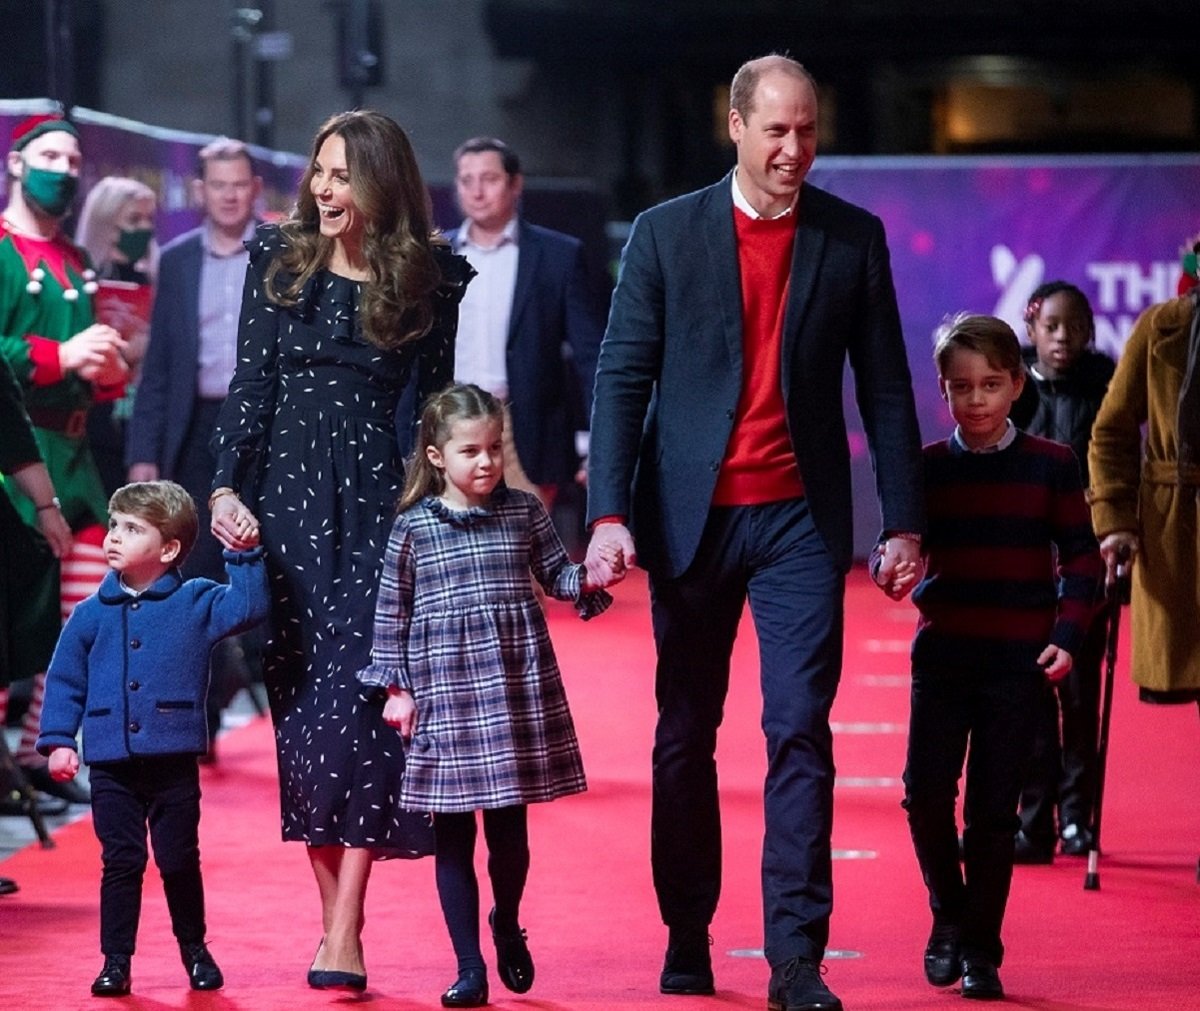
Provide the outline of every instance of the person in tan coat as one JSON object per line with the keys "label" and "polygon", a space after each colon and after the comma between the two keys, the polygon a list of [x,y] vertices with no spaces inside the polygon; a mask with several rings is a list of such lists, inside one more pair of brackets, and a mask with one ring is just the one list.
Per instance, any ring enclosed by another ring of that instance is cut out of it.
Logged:
{"label": "person in tan coat", "polygon": [[1200,638],[1195,617],[1200,610],[1200,540],[1197,533],[1200,510],[1200,368],[1196,368],[1200,341],[1200,290],[1148,308],[1137,320],[1097,415],[1088,456],[1091,484],[1088,494],[1093,522],[1111,582],[1122,547],[1136,563],[1132,568],[1132,678],[1143,701],[1155,703],[1200,702]]}

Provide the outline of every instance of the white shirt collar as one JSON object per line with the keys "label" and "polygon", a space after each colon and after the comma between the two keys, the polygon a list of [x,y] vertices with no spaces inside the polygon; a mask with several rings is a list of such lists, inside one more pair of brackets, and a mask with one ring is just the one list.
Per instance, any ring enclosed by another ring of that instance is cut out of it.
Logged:
{"label": "white shirt collar", "polygon": [[956,426],[952,437],[959,448],[966,452],[983,454],[997,452],[1006,449],[1015,441],[1018,431],[1010,419],[1006,423],[1006,430],[1002,437],[992,445],[977,449],[973,449],[966,444],[961,435],[961,428]]}
{"label": "white shirt collar", "polygon": [[[762,219],[763,217],[750,203],[744,195],[738,183],[736,167],[731,174],[732,186],[732,197],[734,206],[753,219]],[[796,201],[781,212],[772,216],[771,220],[777,220],[793,213]]]}
{"label": "white shirt collar", "polygon": [[455,239],[455,252],[460,252],[465,245],[477,249],[486,250],[498,248],[507,244],[518,245],[518,216],[514,215],[504,226],[500,240],[495,246],[488,247],[480,246],[470,238],[471,219],[465,219],[457,231]]}

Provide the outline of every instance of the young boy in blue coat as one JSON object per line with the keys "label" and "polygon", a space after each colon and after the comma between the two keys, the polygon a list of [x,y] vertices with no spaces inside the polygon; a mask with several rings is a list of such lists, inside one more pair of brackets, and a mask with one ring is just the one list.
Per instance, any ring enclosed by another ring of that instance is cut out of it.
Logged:
{"label": "young boy in blue coat", "polygon": [[269,597],[261,548],[225,555],[229,584],[200,578],[183,581],[178,568],[197,538],[196,504],[184,489],[170,480],[128,484],[112,495],[104,547],[110,570],[95,593],[78,604],[62,631],[48,671],[38,751],[49,756],[49,773],[60,782],[72,779],[80,769],[75,738],[82,725],[84,758],[89,764],[94,828],[102,846],[101,947],[106,963],[91,987],[95,996],[127,996],[141,903],[141,886],[147,861],[147,825],[177,941],[192,990],[213,990],[223,986],[223,975],[205,945],[206,928],[198,840],[200,792],[197,757],[209,747],[204,704],[209,684],[209,652],[218,640],[253,626],[267,615]]}

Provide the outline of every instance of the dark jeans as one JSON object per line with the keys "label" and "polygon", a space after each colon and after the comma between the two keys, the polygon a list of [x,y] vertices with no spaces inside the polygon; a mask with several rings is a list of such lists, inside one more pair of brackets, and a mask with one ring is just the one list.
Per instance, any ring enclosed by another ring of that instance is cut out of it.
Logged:
{"label": "dark jeans", "polygon": [[[1000,965],[1003,955],[1001,928],[1011,882],[1018,801],[1025,775],[1045,678],[1039,673],[995,675],[968,670],[938,675],[915,672],[912,679],[910,724],[903,806],[906,810],[917,859],[928,890],[935,924],[959,926],[963,957],[982,956]],[[955,807],[965,757],[966,765],[962,867],[959,860]]]}
{"label": "dark jeans", "polygon": [[1097,771],[1101,669],[1108,630],[1107,611],[1095,619],[1067,677],[1056,685],[1046,685],[1033,747],[1029,777],[1021,794],[1020,813],[1023,833],[1035,844],[1052,851],[1059,832],[1070,823],[1089,829],[1092,824]]}
{"label": "dark jeans", "polygon": [[652,868],[661,914],[668,927],[706,926],[712,919],[720,893],[722,853],[715,748],[729,681],[731,651],[747,598],[758,637],[768,767],[765,786],[765,831],[762,868],[766,958],[774,966],[796,956],[820,960],[827,944],[832,901],[831,837],[834,771],[829,715],[841,673],[844,577],[824,547],[804,499],[762,505],[712,509],[693,565],[678,579],[651,579],[652,616],[658,655],[656,686],[658,717],[653,756]]}
{"label": "dark jeans", "polygon": [[133,955],[141,907],[142,882],[148,858],[147,827],[164,890],[175,938],[183,944],[203,941],[206,933],[205,910],[198,841],[201,794],[196,756],[174,755],[131,759],[127,761],[92,765],[89,771],[94,828],[102,847],[101,912],[101,951],[106,955]]}
{"label": "dark jeans", "polygon": [[[479,888],[474,866],[474,855],[477,832],[476,814],[470,812],[434,815],[435,849],[435,874],[440,903],[460,971],[485,968],[479,940]],[[488,849],[488,872],[492,887],[495,912],[494,925],[503,933],[517,933],[519,918],[519,909],[529,870],[529,856],[526,805],[515,805],[481,812]]]}

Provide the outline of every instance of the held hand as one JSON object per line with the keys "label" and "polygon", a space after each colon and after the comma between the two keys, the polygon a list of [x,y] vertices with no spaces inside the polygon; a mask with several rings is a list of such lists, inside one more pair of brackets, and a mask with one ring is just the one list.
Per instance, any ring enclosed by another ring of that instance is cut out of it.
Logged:
{"label": "held hand", "polygon": [[1046,678],[1052,683],[1057,683],[1067,676],[1073,665],[1073,659],[1070,653],[1055,645],[1051,644],[1046,647],[1038,657],[1038,663],[1043,667]]}
{"label": "held hand", "polygon": [[73,540],[72,532],[61,511],[56,507],[39,509],[36,516],[39,530],[46,539],[55,557],[61,559],[69,553]]}
{"label": "held hand", "polygon": [[58,782],[64,782],[73,779],[78,773],[80,766],[79,757],[75,750],[68,747],[57,747],[49,755],[48,770],[52,779]]}
{"label": "held hand", "polygon": [[627,527],[619,523],[602,523],[596,525],[589,542],[584,562],[587,572],[587,584],[593,587],[606,587],[623,579],[628,568],[636,564],[636,551],[632,537]]}
{"label": "held hand", "polygon": [[411,738],[416,729],[417,713],[415,701],[410,693],[406,691],[389,689],[388,696],[383,709],[383,721],[398,730],[403,738],[407,740]]}
{"label": "held hand", "polygon": [[254,547],[259,543],[259,523],[253,513],[231,492],[219,496],[213,501],[211,531],[224,547],[233,551],[244,551]]}
{"label": "held hand", "polygon": [[875,580],[892,600],[902,600],[916,584],[920,577],[921,572],[920,543],[907,538],[891,537],[886,541],[882,560]]}
{"label": "held hand", "polygon": [[1138,535],[1132,531],[1115,531],[1105,536],[1100,543],[1100,552],[1106,567],[1106,586],[1110,587],[1118,580],[1118,566],[1123,568],[1122,575],[1127,574],[1134,562],[1140,547]]}

